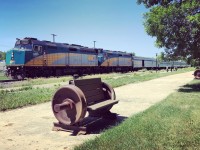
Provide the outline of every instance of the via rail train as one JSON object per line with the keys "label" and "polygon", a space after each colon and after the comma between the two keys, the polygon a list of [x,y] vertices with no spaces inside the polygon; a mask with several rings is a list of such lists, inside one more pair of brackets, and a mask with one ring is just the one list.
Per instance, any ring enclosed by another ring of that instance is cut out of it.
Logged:
{"label": "via rail train", "polygon": [[22,79],[26,77],[30,78],[69,75],[80,74],[78,75],[87,74],[105,73],[112,72],[122,72],[135,71],[143,68],[150,69],[154,69],[158,67],[162,69],[163,68],[170,67],[168,68],[174,67],[181,68],[189,66],[184,62],[177,61],[169,62],[156,63],[156,59],[143,57],[134,56],[130,53],[123,52],[119,51],[114,51],[96,48],[90,48],[75,44],[61,43],[52,42],[48,41],[41,41],[35,38],[27,37],[23,39],[17,39],[14,48],[6,52],[6,75],[14,79]]}

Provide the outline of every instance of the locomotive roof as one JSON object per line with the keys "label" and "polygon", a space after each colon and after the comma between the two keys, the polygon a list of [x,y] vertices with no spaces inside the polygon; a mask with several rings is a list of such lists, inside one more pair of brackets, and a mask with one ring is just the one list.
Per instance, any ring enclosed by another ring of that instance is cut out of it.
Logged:
{"label": "locomotive roof", "polygon": [[137,56],[133,56],[134,59],[140,59],[151,60],[155,60],[156,62],[156,59],[155,58],[145,57]]}
{"label": "locomotive roof", "polygon": [[37,38],[27,37],[23,38],[29,40],[37,40]]}
{"label": "locomotive roof", "polygon": [[104,50],[100,48],[91,48],[84,46],[76,44],[61,43],[48,41],[46,40],[41,40],[43,41],[36,39],[38,38],[29,37],[26,37],[20,41],[31,41],[32,44],[35,44],[48,46],[63,47],[77,49],[79,49],[83,51],[90,51],[103,50],[103,52],[109,53],[112,54],[123,55],[127,55],[131,56],[132,54],[130,53],[119,51]]}
{"label": "locomotive roof", "polygon": [[130,53],[119,51],[113,51],[109,50],[105,50],[103,51],[109,54],[113,54],[122,55],[131,55],[129,56],[133,55]]}

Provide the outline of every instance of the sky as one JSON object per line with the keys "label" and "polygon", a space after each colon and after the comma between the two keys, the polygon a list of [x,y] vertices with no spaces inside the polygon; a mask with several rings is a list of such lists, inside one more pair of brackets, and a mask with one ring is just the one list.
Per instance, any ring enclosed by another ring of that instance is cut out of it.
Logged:
{"label": "sky", "polygon": [[138,5],[135,0],[0,0],[0,51],[6,51],[14,47],[17,38],[32,37],[42,40],[47,40],[52,41],[52,34],[56,34],[55,41],[62,43],[77,44],[90,47],[94,45],[93,41],[96,41],[95,46],[97,48],[102,48],[107,50],[124,51],[132,53],[133,52],[138,56],[151,57],[155,57],[156,53],[159,53],[164,50],[155,47],[155,39],[146,34],[143,24],[144,21],[143,16],[144,13],[150,11],[142,5]]}

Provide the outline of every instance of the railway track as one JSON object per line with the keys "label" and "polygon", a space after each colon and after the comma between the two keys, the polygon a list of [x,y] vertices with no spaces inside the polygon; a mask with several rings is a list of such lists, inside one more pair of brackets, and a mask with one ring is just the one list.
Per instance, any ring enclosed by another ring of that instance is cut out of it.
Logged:
{"label": "railway track", "polygon": [[12,79],[8,80],[0,80],[0,83],[6,83],[13,82],[22,81],[26,79],[20,80],[15,79],[17,80],[15,80]]}

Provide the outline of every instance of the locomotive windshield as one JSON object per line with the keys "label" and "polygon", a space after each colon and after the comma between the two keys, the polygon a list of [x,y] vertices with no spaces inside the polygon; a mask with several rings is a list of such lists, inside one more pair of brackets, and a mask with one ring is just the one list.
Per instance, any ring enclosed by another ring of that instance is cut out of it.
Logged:
{"label": "locomotive windshield", "polygon": [[18,40],[17,42],[16,40],[15,47],[16,48],[20,48],[20,40]]}
{"label": "locomotive windshield", "polygon": [[31,42],[28,40],[17,40],[15,44],[15,48],[20,49],[28,50],[29,48],[31,51],[32,47]]}

